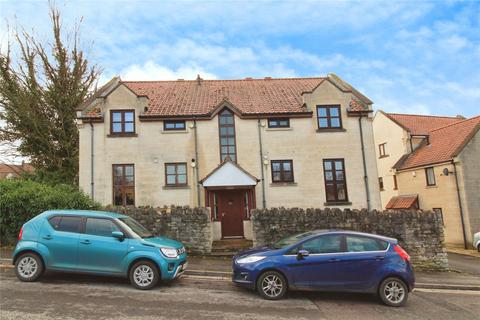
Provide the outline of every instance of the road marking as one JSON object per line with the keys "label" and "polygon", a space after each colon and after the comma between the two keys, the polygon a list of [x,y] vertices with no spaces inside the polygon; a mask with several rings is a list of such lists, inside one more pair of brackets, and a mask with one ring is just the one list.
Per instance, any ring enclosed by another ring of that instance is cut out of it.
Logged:
{"label": "road marking", "polygon": [[472,290],[468,290],[442,289],[428,289],[420,288],[416,288],[412,291],[415,292],[435,293],[452,294],[461,294],[472,295],[476,295],[480,296],[480,291]]}

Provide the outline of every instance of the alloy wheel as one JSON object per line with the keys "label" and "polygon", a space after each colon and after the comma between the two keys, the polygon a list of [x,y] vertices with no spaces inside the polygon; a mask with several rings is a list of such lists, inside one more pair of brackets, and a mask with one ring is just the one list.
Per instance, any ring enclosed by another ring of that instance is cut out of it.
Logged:
{"label": "alloy wheel", "polygon": [[384,295],[387,300],[391,303],[394,304],[398,304],[402,302],[405,297],[405,290],[402,284],[400,283],[396,280],[392,280],[387,283],[386,284],[384,288]]}
{"label": "alloy wheel", "polygon": [[282,280],[277,276],[273,274],[272,274],[265,277],[262,282],[262,290],[266,296],[273,298],[277,297],[282,293],[283,285]]}
{"label": "alloy wheel", "polygon": [[26,279],[32,278],[36,273],[39,267],[37,261],[33,258],[29,256],[26,256],[19,261],[17,268],[19,275]]}
{"label": "alloy wheel", "polygon": [[139,265],[134,271],[134,273],[133,278],[136,284],[141,287],[146,287],[150,285],[154,280],[154,272],[152,268],[150,266],[146,265]]}

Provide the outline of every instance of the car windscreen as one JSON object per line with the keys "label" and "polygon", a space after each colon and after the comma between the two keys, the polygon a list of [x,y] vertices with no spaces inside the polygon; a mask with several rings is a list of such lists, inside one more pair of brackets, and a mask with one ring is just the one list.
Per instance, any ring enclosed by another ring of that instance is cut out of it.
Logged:
{"label": "car windscreen", "polygon": [[137,236],[141,238],[150,238],[154,236],[154,235],[143,226],[135,220],[129,217],[125,217],[127,218],[119,218],[119,220],[123,225],[123,227],[127,228],[132,234]]}
{"label": "car windscreen", "polygon": [[304,238],[312,235],[316,233],[313,232],[304,232],[306,233],[295,234],[278,241],[271,246],[275,249],[280,249],[294,244],[300,240]]}

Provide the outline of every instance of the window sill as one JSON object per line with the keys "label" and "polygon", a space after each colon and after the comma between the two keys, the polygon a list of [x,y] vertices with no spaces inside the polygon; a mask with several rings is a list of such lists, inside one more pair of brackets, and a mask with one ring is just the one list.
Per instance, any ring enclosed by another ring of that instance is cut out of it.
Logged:
{"label": "window sill", "polygon": [[269,131],[291,131],[294,129],[291,127],[280,127],[278,128],[267,128],[264,130]]}
{"label": "window sill", "polygon": [[176,186],[172,185],[170,186],[163,186],[162,189],[165,190],[171,190],[186,189],[190,189],[190,186],[188,185],[180,185]]}
{"label": "window sill", "polygon": [[132,137],[136,137],[139,135],[135,133],[129,133],[127,134],[107,134],[107,137],[112,138],[119,138]]}
{"label": "window sill", "polygon": [[385,191],[385,189],[380,189],[380,191]]}
{"label": "window sill", "polygon": [[438,188],[438,185],[427,185],[426,187],[427,189],[434,188]]}
{"label": "window sill", "polygon": [[317,133],[328,132],[344,132],[347,130],[343,128],[325,128],[323,129],[317,129],[316,131]]}
{"label": "window sill", "polygon": [[164,134],[185,134],[189,132],[185,129],[183,130],[162,130],[161,133]]}
{"label": "window sill", "polygon": [[383,155],[378,157],[380,158],[378,159],[386,158],[390,156],[388,155]]}
{"label": "window sill", "polygon": [[274,187],[291,186],[297,186],[297,183],[295,182],[274,182],[269,184],[271,185],[269,186]]}
{"label": "window sill", "polygon": [[333,201],[329,202],[325,202],[324,205],[325,206],[347,206],[352,205],[352,203],[348,201]]}

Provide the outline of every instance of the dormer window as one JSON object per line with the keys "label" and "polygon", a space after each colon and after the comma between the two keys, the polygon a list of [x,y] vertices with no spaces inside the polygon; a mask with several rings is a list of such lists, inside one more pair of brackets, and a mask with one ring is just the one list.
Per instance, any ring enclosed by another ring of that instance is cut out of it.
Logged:
{"label": "dormer window", "polygon": [[340,105],[330,105],[326,106],[320,105],[317,108],[317,116],[318,128],[319,130],[330,129],[342,129],[342,123],[340,109]]}
{"label": "dormer window", "polygon": [[186,122],[184,121],[164,121],[164,129],[165,131],[184,130],[186,129]]}
{"label": "dormer window", "polygon": [[110,110],[110,120],[111,124],[110,129],[110,135],[135,135],[135,110]]}

